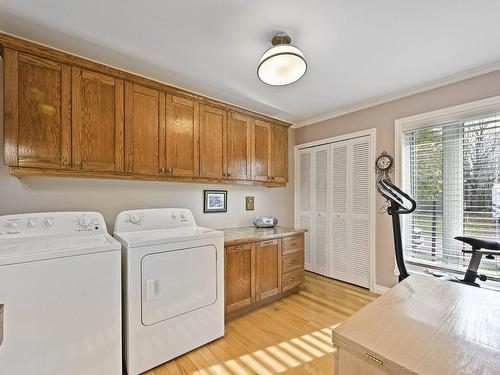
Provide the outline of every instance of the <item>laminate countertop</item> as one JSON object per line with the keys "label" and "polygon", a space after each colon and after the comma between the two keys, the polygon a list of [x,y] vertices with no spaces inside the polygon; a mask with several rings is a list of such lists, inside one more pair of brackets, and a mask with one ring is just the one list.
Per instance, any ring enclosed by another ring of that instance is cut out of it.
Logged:
{"label": "laminate countertop", "polygon": [[254,226],[243,226],[245,227],[225,228],[219,229],[224,232],[224,242],[225,246],[231,246],[243,244],[274,239],[303,234],[308,231],[304,229],[282,226],[277,226],[273,228],[258,228]]}
{"label": "laminate countertop", "polygon": [[500,374],[500,293],[498,292],[442,280],[427,275],[412,275],[405,280],[346,320],[332,332],[333,342],[341,347],[347,345],[361,353],[366,353],[382,361],[386,367],[398,368],[393,373],[432,375]]}

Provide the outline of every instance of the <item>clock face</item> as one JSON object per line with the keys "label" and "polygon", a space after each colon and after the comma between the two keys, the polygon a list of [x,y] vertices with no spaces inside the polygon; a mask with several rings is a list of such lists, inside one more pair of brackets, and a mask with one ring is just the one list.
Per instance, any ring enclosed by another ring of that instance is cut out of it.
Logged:
{"label": "clock face", "polygon": [[392,158],[388,155],[382,155],[378,157],[376,163],[377,168],[381,170],[387,170],[391,167],[393,162]]}

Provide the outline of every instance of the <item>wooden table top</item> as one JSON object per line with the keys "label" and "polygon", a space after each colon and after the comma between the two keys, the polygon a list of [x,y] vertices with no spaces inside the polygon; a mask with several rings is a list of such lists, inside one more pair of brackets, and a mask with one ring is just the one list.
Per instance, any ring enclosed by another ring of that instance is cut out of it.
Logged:
{"label": "wooden table top", "polygon": [[500,293],[493,291],[440,280],[432,276],[412,275],[394,287],[387,293],[365,307],[334,329],[332,335],[334,344],[345,344],[363,353],[367,353],[397,365],[412,373],[425,374],[500,374]]}
{"label": "wooden table top", "polygon": [[307,229],[299,229],[291,227],[281,226],[277,226],[273,228],[258,228],[254,226],[242,226],[244,227],[226,228],[219,229],[224,232],[224,242],[225,246],[230,246],[273,239],[297,235],[307,232]]}

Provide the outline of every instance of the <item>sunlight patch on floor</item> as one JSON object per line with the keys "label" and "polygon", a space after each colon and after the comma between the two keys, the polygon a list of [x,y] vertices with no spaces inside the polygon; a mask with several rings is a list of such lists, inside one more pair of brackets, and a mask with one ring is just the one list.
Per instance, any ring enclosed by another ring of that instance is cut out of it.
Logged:
{"label": "sunlight patch on floor", "polygon": [[243,375],[250,374],[269,375],[286,372],[288,370],[335,352],[336,350],[331,343],[331,330],[339,325],[338,324],[332,327],[326,328],[298,337],[280,343],[251,353],[216,364],[204,369],[194,372],[195,375],[214,374],[224,374]]}

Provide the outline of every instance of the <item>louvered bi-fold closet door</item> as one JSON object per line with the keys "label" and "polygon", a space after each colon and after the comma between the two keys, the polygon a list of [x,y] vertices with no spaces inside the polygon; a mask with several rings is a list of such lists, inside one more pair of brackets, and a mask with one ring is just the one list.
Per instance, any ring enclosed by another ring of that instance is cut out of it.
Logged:
{"label": "louvered bi-fold closet door", "polygon": [[329,276],[330,233],[329,220],[329,194],[330,190],[329,175],[329,145],[314,147],[313,168],[314,175],[313,186],[314,205],[313,224],[313,230],[312,235],[314,238],[314,272],[327,276]]}
{"label": "louvered bi-fold closet door", "polygon": [[370,223],[369,219],[370,209],[370,173],[369,169],[370,141],[369,137],[362,137],[351,140],[351,169],[350,184],[352,188],[350,190],[350,221],[349,225],[350,233],[350,282],[364,287],[369,287],[369,274],[370,254],[369,249],[370,243]]}
{"label": "louvered bi-fold closet door", "polygon": [[370,260],[369,256],[370,228],[369,216],[370,208],[370,166],[369,162],[370,148],[370,137],[362,137],[331,144],[331,161],[330,165],[331,183],[331,234],[330,277],[365,287],[369,287],[369,268]]}
{"label": "louvered bi-fold closet door", "polygon": [[348,214],[349,206],[348,202],[349,190],[349,167],[348,163],[350,158],[348,158],[349,141],[343,141],[334,143],[330,145],[331,163],[330,162],[331,196],[331,239],[329,276],[340,280],[349,281],[349,268],[348,229]]}
{"label": "louvered bi-fold closet door", "polygon": [[298,227],[307,229],[308,231],[305,235],[305,270],[314,271],[314,249],[312,241],[312,220],[313,208],[312,185],[313,179],[312,172],[313,154],[312,149],[306,149],[304,150],[299,150],[297,164],[298,162],[297,174],[298,174],[297,178],[299,182],[298,187]]}

